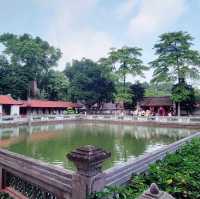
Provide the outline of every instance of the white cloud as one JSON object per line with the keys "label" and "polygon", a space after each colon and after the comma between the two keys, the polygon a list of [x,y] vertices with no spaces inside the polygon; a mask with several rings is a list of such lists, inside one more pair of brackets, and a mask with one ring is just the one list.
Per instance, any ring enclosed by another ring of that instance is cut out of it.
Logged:
{"label": "white cloud", "polygon": [[102,32],[97,32],[93,30],[84,29],[83,28],[81,32],[68,32],[65,37],[62,35],[58,36],[56,41],[53,43],[56,45],[61,49],[63,53],[63,57],[60,63],[60,70],[61,68],[62,70],[65,65],[65,63],[70,61],[73,59],[80,59],[84,57],[89,58],[95,60],[97,60],[106,54],[106,53],[112,45],[111,39],[109,37],[106,33]]}
{"label": "white cloud", "polygon": [[[58,69],[64,69],[65,63],[70,61],[73,59],[80,59],[84,57],[90,58],[94,60],[97,60],[106,54],[112,45],[112,40],[108,34],[104,32],[93,29],[89,23],[87,23],[87,19],[91,11],[97,6],[98,0],[72,0],[74,1],[68,0],[53,0],[53,5],[52,1],[50,6],[52,9],[52,20],[47,30],[48,34],[47,38],[50,43],[59,48],[60,48],[63,54]],[[41,6],[46,6],[47,0],[46,3],[41,4]]]}
{"label": "white cloud", "polygon": [[[94,17],[94,10],[98,8],[98,2],[101,0],[52,0],[50,3],[46,0],[34,0],[38,3],[42,2],[40,5],[45,7],[45,9],[50,9],[52,13],[50,21],[47,28],[47,38],[50,43],[59,48],[60,48],[63,53],[62,59],[59,65],[59,69],[63,69],[67,61],[71,61],[71,59],[79,59],[83,57],[87,57],[96,60],[105,55],[108,51],[110,47],[116,46],[116,42],[113,46],[113,32],[112,34],[105,31],[97,30],[90,22],[90,17]],[[117,6],[117,12],[114,8],[112,11],[121,19],[125,19],[130,22],[127,31],[131,42],[138,43],[142,48],[145,40],[152,36],[161,32],[164,28],[168,29],[170,25],[175,23],[175,22],[184,12],[186,8],[186,0],[125,0]],[[98,23],[101,23],[98,18]],[[121,43],[119,39],[118,43]]]}
{"label": "white cloud", "polygon": [[70,38],[73,40],[69,41],[69,43],[72,48],[73,52],[67,47],[65,49],[69,57],[78,58],[86,57],[91,58],[95,60],[99,59],[100,57],[104,55],[106,51],[108,51],[111,46],[112,46],[111,41],[111,39],[106,33],[102,32],[97,32],[93,30],[89,30],[85,29],[87,30],[83,30],[79,33],[80,32],[77,33],[73,36]]}
{"label": "white cloud", "polygon": [[163,28],[168,29],[170,25],[175,24],[176,21],[177,23],[177,19],[182,16],[185,11],[187,7],[186,0],[142,0],[140,8],[138,14],[130,20],[129,29],[129,33],[132,38],[136,40],[144,41],[144,39],[147,39],[156,33],[163,30]]}
{"label": "white cloud", "polygon": [[121,19],[122,18],[124,18],[128,16],[135,11],[134,10],[134,9],[137,4],[139,1],[137,0],[124,0],[117,8],[116,12],[117,16]]}

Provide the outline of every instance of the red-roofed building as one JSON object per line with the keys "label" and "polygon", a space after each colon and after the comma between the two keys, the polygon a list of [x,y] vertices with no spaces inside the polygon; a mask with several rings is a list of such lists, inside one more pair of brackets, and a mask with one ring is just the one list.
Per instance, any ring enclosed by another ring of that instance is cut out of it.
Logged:
{"label": "red-roofed building", "polygon": [[9,95],[0,95],[0,115],[19,115],[19,107],[21,103],[15,100]]}
{"label": "red-roofed building", "polygon": [[139,105],[141,109],[146,111],[147,110],[151,110],[154,114],[163,115],[168,115],[168,114],[173,108],[173,102],[170,97],[171,96],[161,96],[159,97],[144,97],[142,101],[139,104]]}
{"label": "red-roofed building", "polygon": [[20,114],[23,115],[31,114],[35,115],[40,114],[62,114],[68,109],[75,109],[79,108],[78,105],[71,102],[59,101],[54,101],[40,100],[30,99],[26,101],[21,101],[22,105],[20,105]]}

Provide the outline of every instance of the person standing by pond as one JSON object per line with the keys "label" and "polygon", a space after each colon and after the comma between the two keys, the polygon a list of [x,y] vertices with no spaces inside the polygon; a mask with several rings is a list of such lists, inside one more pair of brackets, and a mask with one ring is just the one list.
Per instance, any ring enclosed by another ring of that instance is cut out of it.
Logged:
{"label": "person standing by pond", "polygon": [[166,112],[164,108],[162,107],[160,107],[158,111],[158,115],[161,116],[165,116],[166,114]]}

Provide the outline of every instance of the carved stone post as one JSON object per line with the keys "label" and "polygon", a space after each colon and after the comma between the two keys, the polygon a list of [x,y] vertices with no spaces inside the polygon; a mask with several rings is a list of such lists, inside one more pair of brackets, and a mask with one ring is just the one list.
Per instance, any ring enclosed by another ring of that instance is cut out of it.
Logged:
{"label": "carved stone post", "polygon": [[87,195],[95,191],[99,191],[103,188],[105,184],[105,180],[104,175],[102,172],[102,164],[105,160],[111,156],[111,153],[107,152],[103,149],[97,148],[94,146],[88,145],[79,148],[73,151],[67,155],[68,159],[72,161],[75,165],[77,169],[77,171],[75,175],[73,175],[72,192],[72,199],[86,199]]}
{"label": "carved stone post", "polygon": [[158,186],[154,183],[152,183],[150,187],[147,191],[143,193],[144,194],[137,199],[176,199],[173,197],[169,194],[165,192],[159,190]]}
{"label": "carved stone post", "polygon": [[3,189],[4,187],[4,176],[3,169],[4,168],[0,167],[0,189]]}

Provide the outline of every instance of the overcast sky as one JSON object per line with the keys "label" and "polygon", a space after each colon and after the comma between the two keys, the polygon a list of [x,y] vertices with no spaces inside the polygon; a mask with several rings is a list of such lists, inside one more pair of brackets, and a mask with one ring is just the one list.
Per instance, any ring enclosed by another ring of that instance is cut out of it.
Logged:
{"label": "overcast sky", "polygon": [[[66,62],[84,57],[90,58],[96,60],[103,56],[105,56],[111,47],[132,46],[143,47],[143,60],[147,63],[153,59],[154,53],[152,49],[153,45],[161,33],[180,30],[187,31],[195,38],[195,48],[200,49],[200,30],[199,26],[200,16],[200,0],[0,0],[0,33],[9,32],[18,34],[29,33],[35,36],[40,36],[56,47],[60,48],[63,53],[62,58],[57,69],[63,70]],[[151,79],[151,72],[146,73],[146,79]]]}

